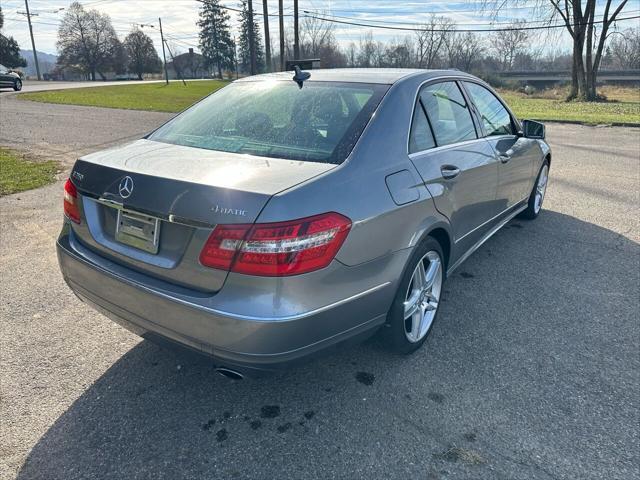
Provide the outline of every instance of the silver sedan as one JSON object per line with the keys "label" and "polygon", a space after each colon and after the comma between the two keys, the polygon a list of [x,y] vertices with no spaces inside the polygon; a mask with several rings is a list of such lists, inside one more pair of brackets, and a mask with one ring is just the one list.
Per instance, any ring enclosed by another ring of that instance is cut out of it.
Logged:
{"label": "silver sedan", "polygon": [[381,333],[392,350],[408,354],[422,345],[438,316],[444,281],[461,263],[513,217],[537,218],[544,199],[551,159],[542,123],[518,120],[498,94],[478,78],[458,71],[347,69],[260,75],[239,80],[207,97],[144,138],[129,144],[79,158],[64,188],[64,224],[57,242],[59,265],[66,281],[77,296],[125,327],[147,338],[167,340],[212,356],[220,372],[233,378],[278,368],[339,343]]}

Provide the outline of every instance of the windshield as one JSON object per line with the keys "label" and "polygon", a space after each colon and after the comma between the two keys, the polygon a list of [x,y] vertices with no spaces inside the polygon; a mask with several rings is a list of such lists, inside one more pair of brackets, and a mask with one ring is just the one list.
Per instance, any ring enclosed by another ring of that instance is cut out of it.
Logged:
{"label": "windshield", "polygon": [[228,152],[318,162],[341,163],[349,154],[388,87],[387,85],[307,81],[301,89],[294,81],[257,81],[234,83],[206,98],[160,128],[148,137],[152,140],[193,147]]}

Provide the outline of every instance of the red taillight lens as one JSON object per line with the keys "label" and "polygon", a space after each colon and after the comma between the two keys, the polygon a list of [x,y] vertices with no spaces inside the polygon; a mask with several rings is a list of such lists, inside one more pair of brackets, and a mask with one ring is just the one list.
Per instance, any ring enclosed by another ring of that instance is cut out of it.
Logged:
{"label": "red taillight lens", "polygon": [[77,190],[74,184],[68,178],[64,186],[64,212],[65,216],[76,223],[80,223],[80,215],[78,207],[78,197]]}
{"label": "red taillight lens", "polygon": [[335,256],[345,239],[351,226],[351,220],[336,213],[328,213],[293,221],[247,225],[218,225],[211,234],[200,255],[200,262],[206,266],[252,275],[273,276],[282,276],[300,274],[326,267]]}

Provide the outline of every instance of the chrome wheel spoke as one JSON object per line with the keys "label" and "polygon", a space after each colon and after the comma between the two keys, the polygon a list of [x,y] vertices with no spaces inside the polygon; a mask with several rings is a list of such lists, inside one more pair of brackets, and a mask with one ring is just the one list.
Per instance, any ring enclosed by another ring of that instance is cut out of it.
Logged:
{"label": "chrome wheel spoke", "polygon": [[412,275],[407,292],[406,299],[403,305],[404,309],[405,335],[410,342],[418,342],[425,336],[429,329],[437,311],[442,283],[442,264],[439,254],[434,251],[430,251],[419,261]]}
{"label": "chrome wheel spoke", "polygon": [[428,268],[425,273],[426,282],[425,283],[425,287],[430,290],[432,288],[440,269],[440,263],[439,259],[431,260]]}

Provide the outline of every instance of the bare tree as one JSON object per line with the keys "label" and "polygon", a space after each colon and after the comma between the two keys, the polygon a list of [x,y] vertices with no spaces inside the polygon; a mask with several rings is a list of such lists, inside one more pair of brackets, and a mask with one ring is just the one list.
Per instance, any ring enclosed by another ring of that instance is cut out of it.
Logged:
{"label": "bare tree", "polygon": [[102,74],[105,68],[114,68],[114,58],[118,57],[122,48],[111,22],[110,17],[95,10],[85,11],[82,5],[78,2],[73,2],[66,12],[59,26],[57,47],[60,53],[58,63],[63,66],[72,65],[80,65],[90,76],[92,80],[96,80],[96,73]]}
{"label": "bare tree", "polygon": [[475,63],[480,61],[485,51],[484,44],[480,36],[471,32],[457,32],[449,35],[447,39],[446,45],[449,67],[459,69],[465,71],[469,71],[473,69]]}
{"label": "bare tree", "polygon": [[[619,18],[628,0],[536,0],[532,7],[535,12],[546,14],[550,23],[559,17],[563,22],[572,39],[573,47],[572,78],[572,87],[568,98],[579,98],[589,101],[597,100],[596,86],[597,74],[601,63],[605,45],[615,21]],[[497,17],[503,8],[512,7],[516,4],[531,4],[530,0],[514,0],[507,5],[506,1],[501,2],[498,7],[493,10]],[[494,6],[494,2],[485,0],[485,7]],[[596,15],[596,9],[604,8],[602,15]]]}
{"label": "bare tree", "polygon": [[432,14],[429,21],[419,26],[420,30],[415,33],[416,37],[416,63],[418,68],[434,68],[443,54],[447,39],[454,27],[454,23],[449,18]]}
{"label": "bare tree", "polygon": [[304,17],[301,23],[301,38],[303,46],[304,55],[310,57],[319,57],[321,47],[326,44],[335,43],[335,38],[333,32],[334,28],[334,24],[329,22],[324,21],[319,17]]}
{"label": "bare tree", "polygon": [[381,66],[385,67],[402,68],[406,68],[413,65],[415,56],[414,50],[414,46],[411,41],[409,35],[402,40],[394,39],[383,49],[383,57]]}
{"label": "bare tree", "polygon": [[507,30],[493,33],[491,37],[491,42],[494,50],[503,70],[508,71],[513,69],[515,60],[518,56],[524,54],[528,50],[530,38],[532,33],[532,30],[516,30],[526,25],[526,20],[518,20],[507,27],[514,30]]}
{"label": "bare tree", "polygon": [[378,54],[377,52],[378,48],[378,44],[373,40],[373,36],[371,32],[367,32],[364,37],[360,39],[357,60],[359,66],[367,68],[375,66]]}
{"label": "bare tree", "polygon": [[617,34],[612,40],[610,46],[610,54],[614,63],[617,68],[628,69],[640,69],[640,28],[631,28]]}

